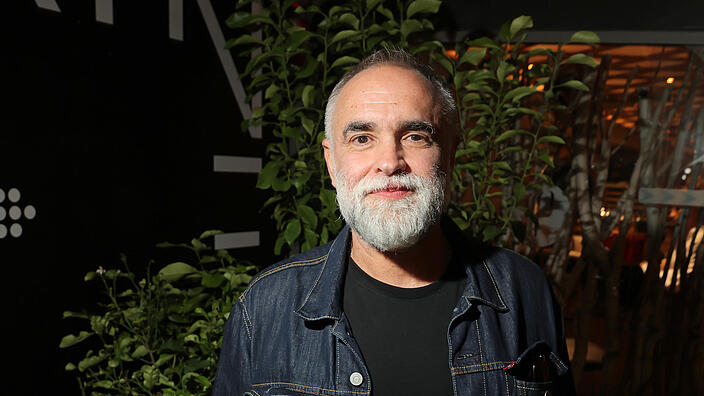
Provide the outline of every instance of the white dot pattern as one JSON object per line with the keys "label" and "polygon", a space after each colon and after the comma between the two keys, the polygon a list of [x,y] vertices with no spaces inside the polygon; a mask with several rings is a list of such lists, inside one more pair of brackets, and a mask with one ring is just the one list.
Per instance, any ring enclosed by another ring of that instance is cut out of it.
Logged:
{"label": "white dot pattern", "polygon": [[23,230],[22,229],[21,225],[17,223],[15,223],[11,225],[10,229],[10,233],[13,237],[17,238],[21,236]]}
{"label": "white dot pattern", "polygon": [[[4,221],[8,219],[12,221],[12,225],[0,223],[0,239],[8,238],[8,235],[18,239],[23,233],[23,228],[19,221],[21,221],[23,213],[26,220],[31,220],[35,218],[37,214],[36,208],[32,205],[25,205],[23,210],[18,203],[21,198],[21,191],[17,188],[10,188],[6,194],[4,189],[0,189],[0,204],[6,201],[6,197],[10,205],[4,206],[0,206],[0,222]],[[18,205],[12,205],[14,203]]]}

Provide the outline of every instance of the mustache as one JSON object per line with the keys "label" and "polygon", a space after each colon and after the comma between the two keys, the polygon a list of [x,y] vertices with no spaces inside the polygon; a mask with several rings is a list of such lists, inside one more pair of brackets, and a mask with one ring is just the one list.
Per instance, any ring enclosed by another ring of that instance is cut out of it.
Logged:
{"label": "mustache", "polygon": [[408,173],[407,174],[403,174],[388,176],[381,176],[369,177],[361,179],[354,188],[355,195],[364,196],[373,193],[386,190],[404,190],[415,191],[421,188],[424,181],[420,176]]}

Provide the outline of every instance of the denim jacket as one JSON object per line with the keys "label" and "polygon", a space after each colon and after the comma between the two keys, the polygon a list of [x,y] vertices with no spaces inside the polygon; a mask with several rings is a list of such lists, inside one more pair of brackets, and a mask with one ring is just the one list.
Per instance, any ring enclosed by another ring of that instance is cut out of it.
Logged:
{"label": "denim jacket", "polygon": [[[268,267],[255,277],[235,303],[226,325],[215,386],[214,395],[292,395],[305,394],[341,396],[370,395],[373,391],[373,385],[357,344],[350,335],[348,322],[342,309],[343,282],[349,250],[350,231],[346,226],[334,241]],[[454,224],[443,227],[456,255],[465,263],[467,279],[463,295],[457,303],[448,327],[448,363],[455,395],[545,395],[548,389],[554,395],[575,394],[565,344],[561,315],[544,275],[538,266],[521,256],[508,250],[487,247],[464,239]],[[542,351],[542,364],[547,364],[551,379],[526,376],[536,358],[536,351]]]}

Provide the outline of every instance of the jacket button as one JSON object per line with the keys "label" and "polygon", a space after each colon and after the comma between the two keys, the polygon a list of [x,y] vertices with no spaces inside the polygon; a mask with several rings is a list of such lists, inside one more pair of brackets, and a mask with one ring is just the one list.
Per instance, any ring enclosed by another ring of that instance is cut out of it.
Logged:
{"label": "jacket button", "polygon": [[360,386],[363,382],[363,376],[358,372],[353,372],[350,376],[350,383],[354,386]]}

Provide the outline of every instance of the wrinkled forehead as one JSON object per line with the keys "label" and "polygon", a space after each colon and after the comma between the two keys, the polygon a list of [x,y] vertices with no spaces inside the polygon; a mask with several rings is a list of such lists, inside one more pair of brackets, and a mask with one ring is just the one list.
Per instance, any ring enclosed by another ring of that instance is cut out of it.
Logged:
{"label": "wrinkled forehead", "polygon": [[402,110],[413,108],[420,112],[426,113],[436,118],[439,113],[439,108],[434,87],[431,82],[421,75],[418,71],[394,65],[378,65],[365,70],[353,77],[342,89],[336,103],[335,110],[335,118],[341,114],[346,114],[346,110],[354,109],[363,105],[390,105],[395,106]]}

